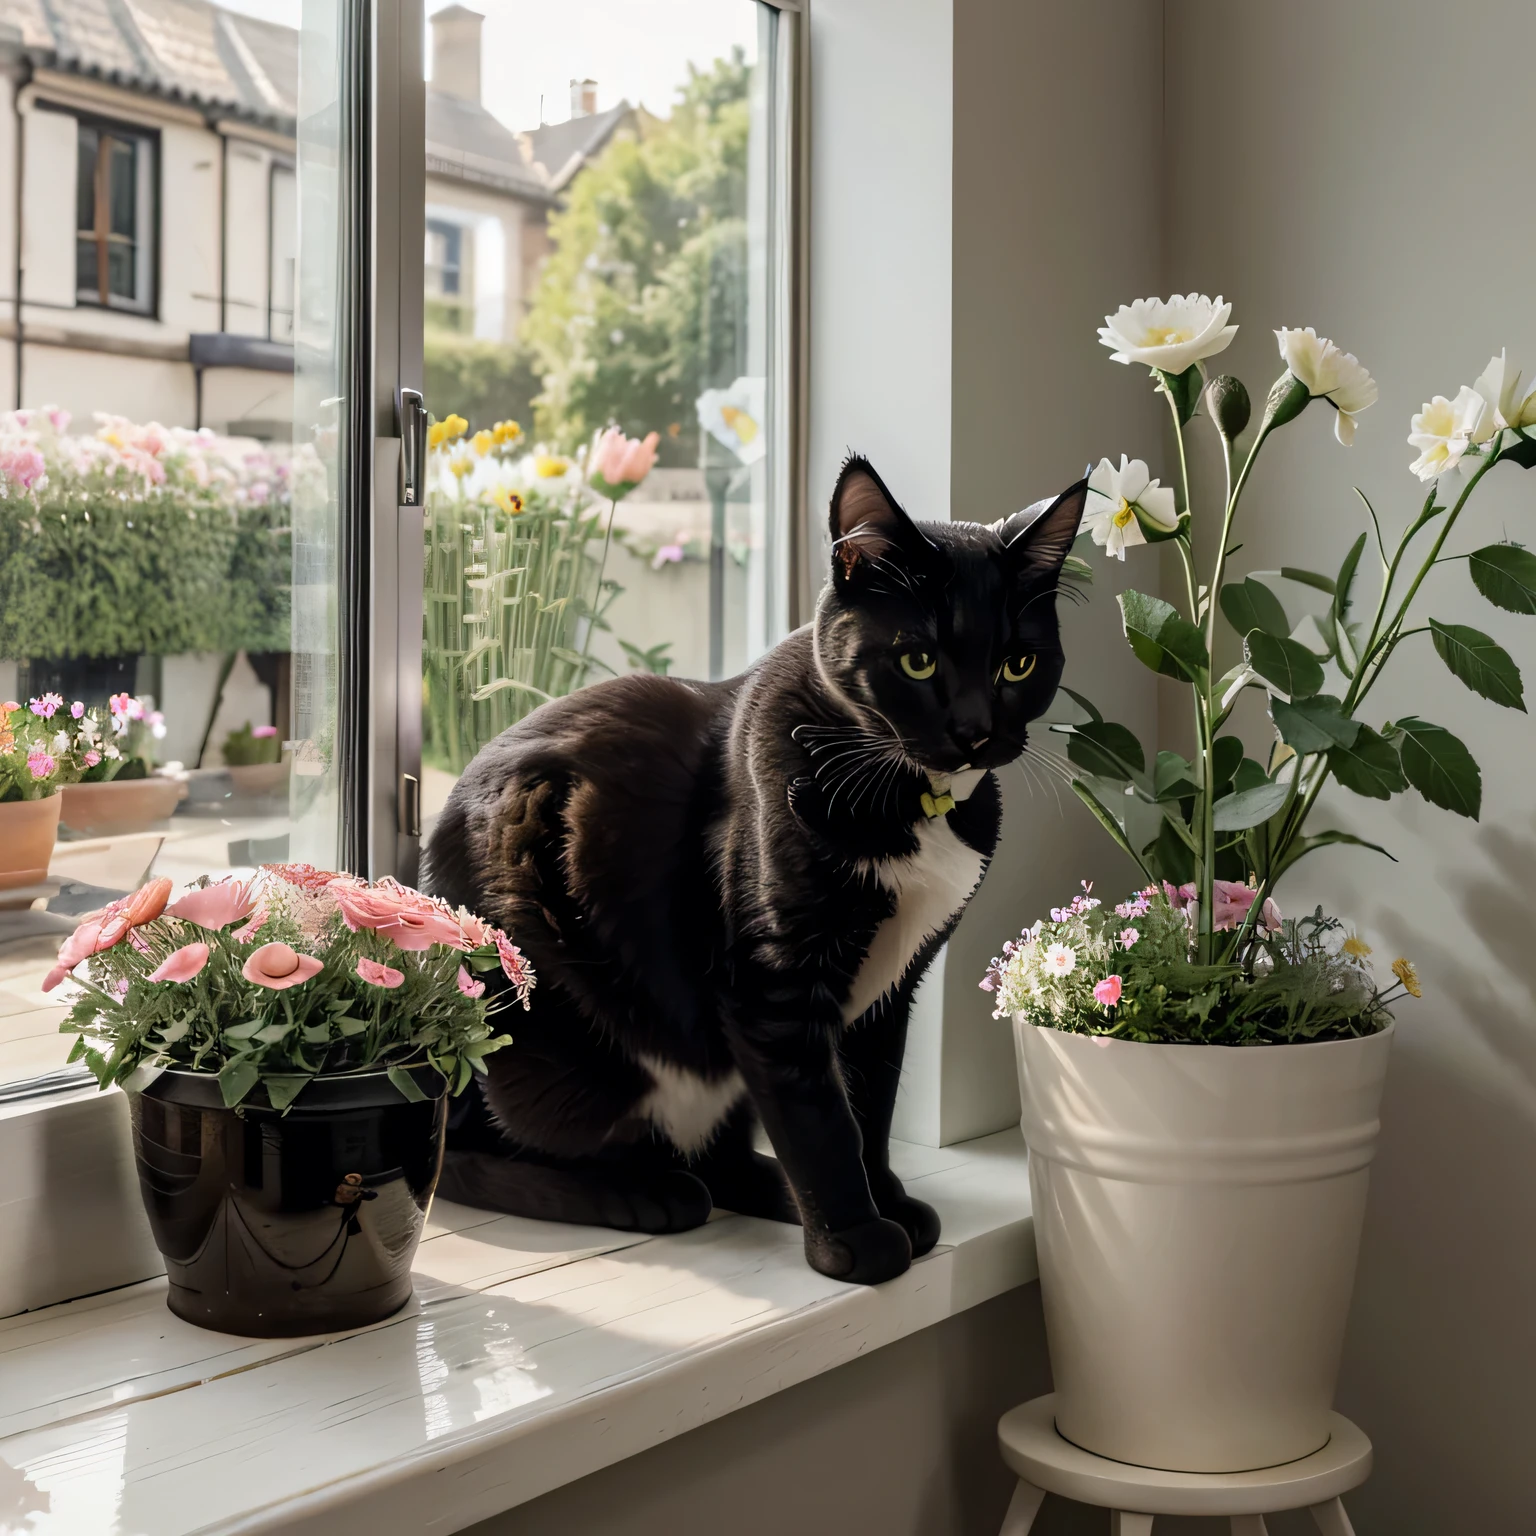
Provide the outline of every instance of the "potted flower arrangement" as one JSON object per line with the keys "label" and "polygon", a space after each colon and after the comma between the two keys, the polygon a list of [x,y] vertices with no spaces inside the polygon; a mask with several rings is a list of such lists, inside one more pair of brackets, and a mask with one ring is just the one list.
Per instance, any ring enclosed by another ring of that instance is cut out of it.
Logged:
{"label": "potted flower arrangement", "polygon": [[[84,1062],[103,1088],[120,1083],[128,1092],[141,1191],[169,1275],[169,1308],[188,1321],[240,1335],[285,1336],[360,1326],[392,1314],[410,1298],[410,1267],[440,1167],[448,1097],[463,1090],[508,1037],[494,1032],[490,1014],[513,998],[526,1005],[535,977],[516,946],[498,929],[387,879],[373,884],[303,865],[272,865],[251,878],[200,883],[172,902],[170,880],[158,879],[85,919],[63,945],[45,991],[73,976],[78,992],[62,1030],[77,1035],[69,1060]],[[486,973],[500,971],[505,983],[488,996]]]}
{"label": "potted flower arrangement", "polygon": [[45,879],[58,832],[62,789],[102,762],[102,754],[83,738],[77,726],[86,714],[84,704],[76,703],[66,712],[62,696],[51,692],[22,703],[13,700],[0,704],[0,890],[13,890],[37,884]]}
{"label": "potted flower arrangement", "polygon": [[[1266,440],[1320,399],[1333,408],[1335,435],[1346,446],[1378,389],[1359,361],[1310,329],[1276,332],[1284,365],[1251,436],[1249,395],[1235,377],[1206,378],[1203,363],[1231,342],[1230,305],[1193,295],[1123,307],[1099,334],[1118,362],[1143,364],[1168,405],[1181,474],[1181,497],[1128,459],[1092,470],[1084,527],[1111,557],[1160,541],[1174,546],[1184,576],[1181,602],[1130,590],[1118,598],[1124,634],[1138,660],[1185,688],[1195,752],[1146,751],[1132,732],[1072,693],[1081,718],[1064,726],[1077,795],[1141,873],[1143,888],[1109,905],[1086,889],[1007,945],[982,982],[1015,1026],[1058,1427],[1071,1441],[1112,1459],[1180,1471],[1236,1471],[1288,1462],[1326,1443],[1397,1000],[1421,995],[1413,964],[1397,958],[1387,985],[1374,976],[1370,946],[1323,910],[1288,919],[1275,904],[1278,882],[1308,852],[1341,844],[1387,852],[1312,818],[1329,783],[1382,801],[1412,788],[1433,805],[1476,819],[1481,773],[1462,741],[1417,715],[1371,725],[1366,700],[1400,645],[1419,636],[1469,689],[1504,707],[1525,708],[1516,662],[1484,632],[1417,612],[1421,585],[1433,565],[1461,557],[1480,596],[1509,612],[1536,613],[1536,556],[1511,542],[1460,549],[1464,512],[1477,485],[1501,463],[1536,466],[1536,398],[1501,357],[1453,399],[1435,397],[1412,422],[1413,470],[1429,487],[1421,508],[1394,540],[1362,493],[1364,526],[1333,575],[1294,567],[1238,578],[1229,569],[1243,493]],[[1203,399],[1226,466],[1226,492],[1209,517],[1191,504],[1184,435]],[[1233,707],[1251,690],[1268,706],[1263,743],[1248,744],[1234,728]],[[1241,656],[1221,675],[1214,660],[1221,644]],[[1374,595],[1361,595],[1366,567],[1380,563]]]}
{"label": "potted flower arrangement", "polygon": [[112,694],[106,710],[89,709],[77,700],[69,709],[75,751],[82,767],[78,779],[63,789],[61,819],[68,828],[83,836],[110,836],[144,830],[173,814],[185,788],[178,779],[155,773],[155,743],[167,735],[163,714],[130,694]]}
{"label": "potted flower arrangement", "polygon": [[226,735],[222,749],[226,771],[237,794],[253,797],[267,796],[284,789],[289,777],[289,763],[283,758],[281,736],[277,726],[269,724],[253,725],[248,721]]}

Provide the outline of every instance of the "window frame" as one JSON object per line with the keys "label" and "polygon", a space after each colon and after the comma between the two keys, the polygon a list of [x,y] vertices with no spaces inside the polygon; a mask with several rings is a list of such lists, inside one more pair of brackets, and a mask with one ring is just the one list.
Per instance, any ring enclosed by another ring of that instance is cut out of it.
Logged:
{"label": "window frame", "polygon": [[[137,206],[141,173],[135,173],[135,223],[141,233],[135,235],[136,252],[142,256],[147,248],[146,299],[142,302],[100,297],[101,285],[109,276],[102,264],[104,249],[110,249],[110,228],[104,236],[99,227],[93,232],[97,246],[98,280],[95,298],[80,284],[79,245],[87,234],[78,224],[78,185],[75,218],[75,307],[159,319],[160,294],[160,217],[163,200],[161,183],[163,159],[160,130],[95,113],[39,101],[39,106],[74,117],[78,132],[88,129],[105,138],[134,141],[149,154],[147,195],[150,207],[144,211]],[[102,213],[102,196],[98,185],[95,197],[95,214],[99,221]],[[101,180],[101,152],[98,138],[96,179]]]}
{"label": "window frame", "polygon": [[[405,150],[425,143],[424,0],[337,0],[346,10],[362,55],[354,60],[352,122],[367,131],[349,147],[358,189],[347,234],[361,267],[349,304],[352,471],[340,494],[339,642],[343,649],[336,739],[344,761],[339,852],[344,868],[415,881],[421,841],[406,821],[421,775],[422,512],[402,504],[399,390],[422,388],[426,198],[425,155]],[[55,1074],[7,1085],[0,1097],[0,1162],[36,1172],[16,1194],[26,1212],[22,1240],[0,1245],[0,1316],[147,1279],[164,1272],[137,1195],[123,1094]],[[785,582],[789,630],[809,618],[818,586],[820,539],[807,513],[809,254],[810,31],[807,0],[761,0],[792,23],[779,63],[785,70],[787,151],[780,205],[793,222],[779,243],[785,282],[782,372],[789,397],[785,423]],[[163,160],[158,129],[123,123],[125,130],[154,139],[154,308],[149,317],[158,319]],[[116,119],[41,100],[37,106],[116,127]],[[70,1236],[88,1208],[92,1238],[84,1244]]]}

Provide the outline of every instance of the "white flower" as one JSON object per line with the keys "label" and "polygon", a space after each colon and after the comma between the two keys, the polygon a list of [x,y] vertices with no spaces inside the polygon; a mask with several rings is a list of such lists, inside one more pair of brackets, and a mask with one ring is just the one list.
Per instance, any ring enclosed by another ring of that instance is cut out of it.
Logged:
{"label": "white flower", "polygon": [[743,376],[736,379],[728,389],[708,389],[697,398],[696,409],[700,425],[744,464],[749,465],[762,459],[766,451],[766,442],[763,430],[765,389],[765,380],[760,377]]}
{"label": "white flower", "polygon": [[1075,967],[1076,960],[1075,951],[1069,946],[1057,943],[1047,947],[1043,962],[1043,966],[1047,973],[1059,976],[1064,976],[1070,973]]}
{"label": "white flower", "polygon": [[1510,370],[1506,358],[1506,351],[1501,349],[1501,353],[1494,357],[1472,387],[1493,409],[1492,418],[1486,425],[1485,436],[1492,436],[1493,432],[1502,428],[1516,428],[1536,425],[1536,380],[1526,394],[1521,394],[1521,370]]}
{"label": "white flower", "polygon": [[1139,362],[1174,376],[1184,372],[1193,364],[1228,348],[1238,328],[1226,324],[1232,306],[1218,295],[1214,301],[1201,294],[1162,299],[1140,299],[1119,309],[1098,332],[1101,342],[1112,349],[1113,360],[1123,363]]}
{"label": "white flower", "polygon": [[1347,446],[1353,443],[1356,415],[1378,401],[1378,385],[1356,357],[1343,351],[1332,341],[1318,336],[1312,327],[1301,329],[1282,329],[1275,331],[1280,352],[1290,373],[1307,388],[1311,397],[1328,399],[1339,413],[1335,423],[1335,435],[1340,443]]}
{"label": "white flower", "polygon": [[1160,487],[1157,481],[1150,479],[1147,465],[1138,459],[1133,461],[1123,455],[1118,470],[1104,457],[1089,477],[1089,499],[1081,525],[1089,531],[1095,543],[1105,547],[1107,556],[1124,560],[1125,548],[1147,543],[1139,517],[1170,533],[1179,525],[1173,488]]}
{"label": "white flower", "polygon": [[1410,445],[1420,450],[1420,457],[1409,467],[1424,482],[1432,481],[1455,468],[1472,445],[1487,435],[1486,428],[1494,408],[1478,391],[1463,385],[1454,401],[1438,395],[1425,404],[1421,412],[1412,418],[1412,430],[1407,440]]}

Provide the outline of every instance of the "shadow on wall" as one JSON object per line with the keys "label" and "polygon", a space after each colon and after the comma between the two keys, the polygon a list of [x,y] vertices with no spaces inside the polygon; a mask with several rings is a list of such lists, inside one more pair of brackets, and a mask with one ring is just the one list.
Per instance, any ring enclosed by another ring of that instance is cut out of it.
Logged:
{"label": "shadow on wall", "polygon": [[[1462,1003],[1455,1011],[1431,994],[1414,1009],[1398,1009],[1400,1037],[1388,1081],[1381,1155],[1377,1165],[1338,1406],[1371,1430],[1377,1446],[1376,1476],[1354,1498],[1362,1532],[1390,1530],[1394,1536],[1436,1536],[1470,1530],[1468,1497],[1475,1497],[1476,1530],[1524,1531],[1536,1525],[1536,1486],[1530,1474],[1529,1416],[1508,1411],[1536,1375],[1536,1328],[1529,1323],[1536,1266],[1536,1168],[1529,1154],[1536,1131],[1536,986],[1529,915],[1536,895],[1536,837],[1487,826],[1473,839],[1485,862],[1469,879],[1465,863],[1439,872],[1497,967],[1382,914],[1381,929],[1415,946],[1438,995]],[[1497,1335],[1495,1365],[1489,1319],[1522,1320]],[[1486,1055],[1483,1074],[1466,1071],[1468,1050]]]}

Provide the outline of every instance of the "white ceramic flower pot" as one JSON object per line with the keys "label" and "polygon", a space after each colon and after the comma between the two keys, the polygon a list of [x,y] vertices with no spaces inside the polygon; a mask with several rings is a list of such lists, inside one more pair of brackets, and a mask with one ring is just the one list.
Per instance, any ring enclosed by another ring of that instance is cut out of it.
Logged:
{"label": "white ceramic flower pot", "polygon": [[1124,1462],[1180,1472],[1232,1472],[1278,1465],[1324,1446],[1349,1307],[1392,1030],[1343,1042],[1245,1048],[1141,1044],[1040,1029],[1016,1017],[1015,1026],[1046,1326],[1055,1384],[1057,1429],[1082,1448]]}

